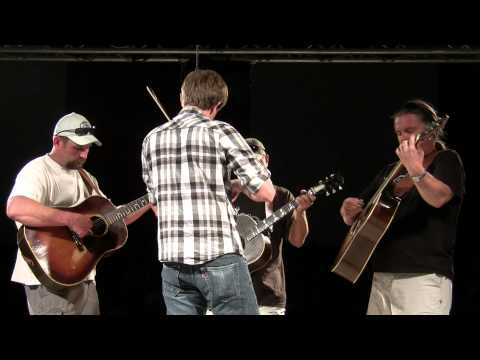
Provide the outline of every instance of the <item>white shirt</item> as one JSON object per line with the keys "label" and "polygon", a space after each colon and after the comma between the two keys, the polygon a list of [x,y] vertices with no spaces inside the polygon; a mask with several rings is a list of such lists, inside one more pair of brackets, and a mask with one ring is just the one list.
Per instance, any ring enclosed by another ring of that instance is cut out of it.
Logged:
{"label": "white shirt", "polygon": [[[74,207],[81,203],[90,196],[86,185],[78,170],[67,169],[63,167],[55,161],[48,155],[44,155],[31,161],[24,166],[17,175],[15,183],[9,197],[9,199],[15,196],[24,196],[49,207]],[[12,281],[28,285],[40,285],[40,283],[28,266],[18,249],[15,266],[11,279]],[[94,280],[96,271],[94,269],[87,279]],[[98,182],[92,175],[87,173],[98,188]],[[21,227],[21,223],[16,222],[17,229]],[[100,196],[107,197],[100,191]]]}

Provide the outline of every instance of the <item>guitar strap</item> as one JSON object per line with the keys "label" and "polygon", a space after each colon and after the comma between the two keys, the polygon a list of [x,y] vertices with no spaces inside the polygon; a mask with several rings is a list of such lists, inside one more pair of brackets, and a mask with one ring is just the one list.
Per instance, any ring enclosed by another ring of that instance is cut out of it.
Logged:
{"label": "guitar strap", "polygon": [[92,195],[94,194],[94,190],[96,191],[99,196],[101,193],[97,186],[95,184],[87,174],[85,170],[84,169],[80,169],[78,170],[87,187],[89,193]]}

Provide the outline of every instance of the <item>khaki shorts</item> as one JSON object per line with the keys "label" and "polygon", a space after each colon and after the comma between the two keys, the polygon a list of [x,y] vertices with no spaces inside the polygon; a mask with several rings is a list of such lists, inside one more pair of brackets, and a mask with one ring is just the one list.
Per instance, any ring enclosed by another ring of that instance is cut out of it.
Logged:
{"label": "khaki shorts", "polygon": [[452,301],[452,283],[450,279],[442,275],[435,274],[401,273],[374,273],[367,313],[367,315],[449,315]]}
{"label": "khaki shorts", "polygon": [[50,291],[43,285],[25,286],[26,296],[30,315],[100,315],[98,296],[94,281],[88,281],[67,289],[60,293],[54,293]]}

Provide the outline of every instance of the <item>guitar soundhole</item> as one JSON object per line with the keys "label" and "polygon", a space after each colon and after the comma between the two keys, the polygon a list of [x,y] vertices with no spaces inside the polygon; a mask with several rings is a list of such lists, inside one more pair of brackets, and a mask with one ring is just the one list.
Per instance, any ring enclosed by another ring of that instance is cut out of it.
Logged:
{"label": "guitar soundhole", "polygon": [[93,236],[98,237],[104,236],[107,231],[107,225],[103,219],[97,216],[95,216],[91,218],[91,219],[93,223],[92,229],[91,230],[93,234]]}

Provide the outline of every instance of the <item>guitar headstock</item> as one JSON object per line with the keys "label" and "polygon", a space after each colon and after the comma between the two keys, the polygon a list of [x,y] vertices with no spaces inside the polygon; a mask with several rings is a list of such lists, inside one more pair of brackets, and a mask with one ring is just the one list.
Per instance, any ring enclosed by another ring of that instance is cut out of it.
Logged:
{"label": "guitar headstock", "polygon": [[417,135],[416,139],[416,143],[422,140],[432,140],[436,138],[442,129],[444,129],[449,119],[449,115],[445,115],[442,117],[437,117],[436,120],[426,125],[425,129],[422,133]]}
{"label": "guitar headstock", "polygon": [[323,192],[326,196],[330,196],[330,194],[333,194],[339,191],[343,190],[344,179],[341,175],[337,173],[333,173],[332,175],[326,176],[324,180],[320,180],[316,186],[312,187],[309,191],[315,195],[320,192]]}

